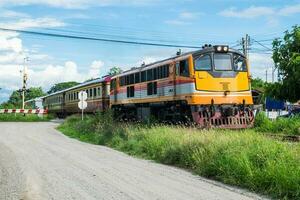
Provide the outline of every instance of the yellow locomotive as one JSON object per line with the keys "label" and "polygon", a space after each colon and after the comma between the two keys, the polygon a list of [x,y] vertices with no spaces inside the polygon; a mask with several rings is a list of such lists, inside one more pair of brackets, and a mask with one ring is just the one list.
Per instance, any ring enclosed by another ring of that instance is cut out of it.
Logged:
{"label": "yellow locomotive", "polygon": [[170,120],[179,121],[186,120],[193,121],[203,127],[207,127],[216,126],[224,128],[245,128],[253,125],[254,116],[252,110],[253,102],[251,92],[249,68],[245,56],[238,51],[231,49],[227,46],[221,45],[215,46],[207,45],[201,50],[178,55],[174,57],[137,68],[132,69],[115,76],[111,78],[110,99],[110,105],[120,118],[143,120],[152,116],[162,120]]}
{"label": "yellow locomotive", "polygon": [[252,109],[253,101],[251,92],[249,68],[246,57],[237,50],[231,49],[227,46],[221,45],[215,46],[207,45],[203,49],[174,56],[170,58],[129,70],[115,76],[110,77],[106,77],[89,82],[43,97],[44,107],[51,112],[62,115],[79,112],[77,105],[79,101],[78,96],[78,91],[86,91],[88,94],[88,107],[86,112],[104,111],[110,107],[114,112],[117,118],[125,120],[143,120],[148,119],[152,116],[161,121],[185,121],[194,122],[202,127],[243,128],[252,127],[254,118]]}

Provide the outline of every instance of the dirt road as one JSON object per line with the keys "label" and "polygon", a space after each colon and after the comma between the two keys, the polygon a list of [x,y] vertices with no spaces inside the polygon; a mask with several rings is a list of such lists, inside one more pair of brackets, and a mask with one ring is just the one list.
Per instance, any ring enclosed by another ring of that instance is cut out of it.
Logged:
{"label": "dirt road", "polygon": [[229,199],[236,200],[245,199],[259,199],[257,196],[207,180],[180,169],[158,164],[148,161],[134,158],[106,147],[83,143],[65,136],[55,130],[56,123],[0,123],[0,199],[12,199],[35,200],[52,199],[59,200],[78,199],[82,200],[89,199],[121,199],[179,199],[183,200],[192,199],[202,200],[216,199],[220,199],[224,200]]}

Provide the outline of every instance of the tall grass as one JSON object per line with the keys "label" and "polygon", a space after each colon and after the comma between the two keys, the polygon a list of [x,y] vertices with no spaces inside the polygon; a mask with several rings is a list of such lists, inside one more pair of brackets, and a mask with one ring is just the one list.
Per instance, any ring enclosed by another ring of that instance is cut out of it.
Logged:
{"label": "tall grass", "polygon": [[273,198],[288,199],[300,199],[300,145],[281,142],[270,139],[252,130],[237,131],[219,130],[200,130],[192,128],[168,126],[161,125],[157,126],[149,126],[129,124],[119,124],[114,122],[108,113],[94,117],[88,117],[82,122],[79,117],[73,116],[67,119],[59,128],[64,134],[92,143],[106,145],[125,152],[129,154],[138,156],[166,164],[173,165],[189,169],[202,176],[221,181],[227,184],[239,186],[262,194],[266,194]]}
{"label": "tall grass", "polygon": [[39,115],[33,114],[26,114],[25,116],[22,114],[0,114],[0,122],[39,122],[48,121],[52,119],[53,117],[51,115],[47,115],[42,117],[37,116]]}
{"label": "tall grass", "polygon": [[300,117],[286,118],[277,118],[276,120],[272,121],[267,118],[263,112],[261,112],[256,116],[255,123],[255,128],[257,131],[276,134],[277,133],[281,134],[294,135],[300,135]]}

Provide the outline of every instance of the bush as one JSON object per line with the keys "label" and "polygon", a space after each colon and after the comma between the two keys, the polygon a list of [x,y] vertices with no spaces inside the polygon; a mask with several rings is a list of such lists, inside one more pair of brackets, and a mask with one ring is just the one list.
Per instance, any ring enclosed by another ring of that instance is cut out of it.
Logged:
{"label": "bush", "polygon": [[255,119],[255,128],[257,131],[269,133],[277,133],[291,135],[300,135],[299,129],[300,127],[300,117],[286,118],[277,118],[276,120],[272,121],[267,118],[263,112],[259,112]]}
{"label": "bush", "polygon": [[53,119],[53,117],[52,115],[48,115],[41,117],[35,114],[26,114],[24,117],[24,114],[0,114],[0,122],[41,122],[48,121],[52,119]]}
{"label": "bush", "polygon": [[[239,186],[276,198],[287,199],[300,199],[300,144],[291,144],[273,140],[251,130],[239,131],[217,130],[200,130],[192,128],[180,127],[174,127],[161,125],[155,126],[127,124],[120,124],[115,122],[106,114],[101,114],[93,118],[95,121],[89,120],[85,122],[91,125],[96,122],[95,131],[91,134],[93,139],[93,143],[98,143],[112,147],[130,154],[154,160],[162,163],[174,165],[190,169],[199,175],[218,180],[228,184]],[[72,117],[67,119],[59,129],[66,133],[66,129],[60,129],[63,127],[67,128],[68,132],[82,140],[78,131],[85,126],[79,128],[74,125],[81,120]],[[265,118],[261,118],[256,123],[261,127],[264,123]],[[90,132],[89,127],[86,132],[84,129],[83,133]]]}

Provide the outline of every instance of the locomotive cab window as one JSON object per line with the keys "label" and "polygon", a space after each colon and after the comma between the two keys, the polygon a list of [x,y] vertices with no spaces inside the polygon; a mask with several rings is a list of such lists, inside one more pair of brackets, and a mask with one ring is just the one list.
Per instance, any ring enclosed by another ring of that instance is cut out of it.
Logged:
{"label": "locomotive cab window", "polygon": [[183,60],[179,62],[179,75],[182,76],[189,77],[189,69],[188,60]]}
{"label": "locomotive cab window", "polygon": [[235,54],[233,58],[235,59],[233,61],[234,65],[234,69],[237,71],[247,71],[246,61],[245,58],[240,55]]}
{"label": "locomotive cab window", "polygon": [[211,56],[209,55],[202,55],[198,57],[197,57],[194,62],[195,68],[195,70],[211,70],[212,66]]}
{"label": "locomotive cab window", "polygon": [[214,62],[215,70],[222,71],[228,71],[232,70],[232,66],[231,55],[229,54],[223,54],[217,53],[215,54],[214,55]]}

